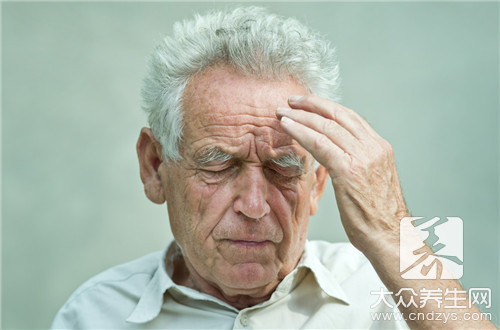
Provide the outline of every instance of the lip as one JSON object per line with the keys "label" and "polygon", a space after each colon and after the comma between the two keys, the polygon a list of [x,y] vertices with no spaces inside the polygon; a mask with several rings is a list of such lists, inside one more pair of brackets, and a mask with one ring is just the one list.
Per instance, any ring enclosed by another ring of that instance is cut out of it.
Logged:
{"label": "lip", "polygon": [[273,243],[269,240],[253,240],[233,239],[227,239],[228,242],[233,245],[240,246],[238,247],[255,248],[264,247]]}

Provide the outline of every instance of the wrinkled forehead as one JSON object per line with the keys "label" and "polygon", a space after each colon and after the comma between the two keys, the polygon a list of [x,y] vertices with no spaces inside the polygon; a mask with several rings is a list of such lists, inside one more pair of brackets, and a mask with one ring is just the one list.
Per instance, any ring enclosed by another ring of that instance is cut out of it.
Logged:
{"label": "wrinkled forehead", "polygon": [[254,151],[258,153],[265,158],[274,157],[289,153],[300,153],[300,146],[288,135],[283,132],[276,117],[269,115],[267,109],[257,109],[253,108],[254,113],[250,115],[244,114],[233,114],[205,117],[200,115],[199,119],[186,126],[186,135],[185,142],[191,145],[193,152],[199,153],[204,149],[212,146],[216,146],[229,153],[243,157],[247,157],[247,153]]}
{"label": "wrinkled forehead", "polygon": [[293,81],[270,81],[242,75],[234,72],[230,69],[217,67],[205,71],[193,78],[187,86],[183,101],[183,112],[184,124],[183,139],[184,143],[190,145],[195,151],[207,147],[208,144],[222,146],[235,149],[246,143],[254,144],[259,151],[269,154],[292,152],[298,153],[302,148],[286,134],[281,128],[275,113],[277,107],[287,107],[287,100],[290,95],[307,93],[306,89]]}

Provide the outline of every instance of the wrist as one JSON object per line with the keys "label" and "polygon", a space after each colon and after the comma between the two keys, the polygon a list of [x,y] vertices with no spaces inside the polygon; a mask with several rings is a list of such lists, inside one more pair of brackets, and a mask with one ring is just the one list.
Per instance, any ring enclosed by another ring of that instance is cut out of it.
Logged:
{"label": "wrist", "polygon": [[383,230],[376,234],[369,235],[369,239],[365,240],[363,243],[356,247],[361,251],[374,266],[378,265],[391,266],[391,271],[399,272],[399,262],[400,258],[410,259],[414,257],[413,255],[400,255],[400,245],[402,239],[406,244],[410,243],[413,245],[420,247],[425,244],[422,239],[419,230],[412,226],[410,227],[407,226],[401,227],[401,220],[406,216],[402,216],[399,220],[394,222],[390,229]]}

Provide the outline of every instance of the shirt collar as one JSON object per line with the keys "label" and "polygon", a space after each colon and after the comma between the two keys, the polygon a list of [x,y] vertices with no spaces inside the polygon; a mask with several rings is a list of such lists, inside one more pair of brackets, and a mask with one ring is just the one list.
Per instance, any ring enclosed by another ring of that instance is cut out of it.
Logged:
{"label": "shirt collar", "polygon": [[[133,323],[145,323],[150,321],[157,317],[162,309],[164,294],[167,290],[176,285],[171,278],[173,271],[173,262],[181,252],[174,239],[167,247],[162,254],[163,258],[160,258],[158,267],[150,281],[146,287],[137,305],[126,321]],[[286,276],[295,276],[299,268],[309,268],[314,275],[317,283],[324,292],[331,297],[349,305],[349,302],[344,291],[337,282],[333,273],[324,266],[312,250],[307,240],[305,247],[304,253],[295,271]],[[286,282],[286,277],[283,282]]]}
{"label": "shirt collar", "polygon": [[133,323],[145,323],[152,320],[157,317],[161,310],[163,303],[163,297],[166,290],[175,285],[175,284],[167,272],[167,269],[173,270],[173,261],[178,250],[178,247],[174,239],[167,247],[162,254],[162,258],[160,258],[158,267],[150,281],[146,287],[137,305],[126,321]]}
{"label": "shirt collar", "polygon": [[348,305],[350,304],[349,300],[345,292],[338,283],[335,279],[336,277],[334,273],[323,265],[318,258],[309,241],[306,241],[304,253],[299,263],[297,268],[304,267],[309,268],[315,276],[316,281],[320,287],[326,294],[335,299],[339,300],[344,303]]}

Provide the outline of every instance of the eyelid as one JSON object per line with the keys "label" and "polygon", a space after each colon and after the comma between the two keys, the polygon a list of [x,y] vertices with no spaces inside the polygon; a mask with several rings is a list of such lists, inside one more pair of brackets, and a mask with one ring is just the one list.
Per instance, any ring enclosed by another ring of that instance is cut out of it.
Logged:
{"label": "eyelid", "polygon": [[221,182],[221,180],[223,180],[228,177],[231,173],[233,173],[234,168],[230,166],[222,168],[199,168],[198,172],[206,183],[213,184]]}
{"label": "eyelid", "polygon": [[226,171],[232,169],[236,169],[238,166],[238,160],[234,158],[231,158],[231,159],[223,161],[215,161],[210,163],[210,164],[201,165],[197,168],[202,171],[215,173],[220,172]]}
{"label": "eyelid", "polygon": [[290,166],[284,167],[273,163],[269,168],[277,172],[282,175],[287,176],[291,176],[291,177],[295,176],[299,176],[303,174],[303,170],[297,166]]}
{"label": "eyelid", "polygon": [[206,164],[202,166],[200,166],[200,169],[203,170],[213,172],[218,172],[229,168],[232,167],[232,163],[228,161],[225,162],[217,164]]}

